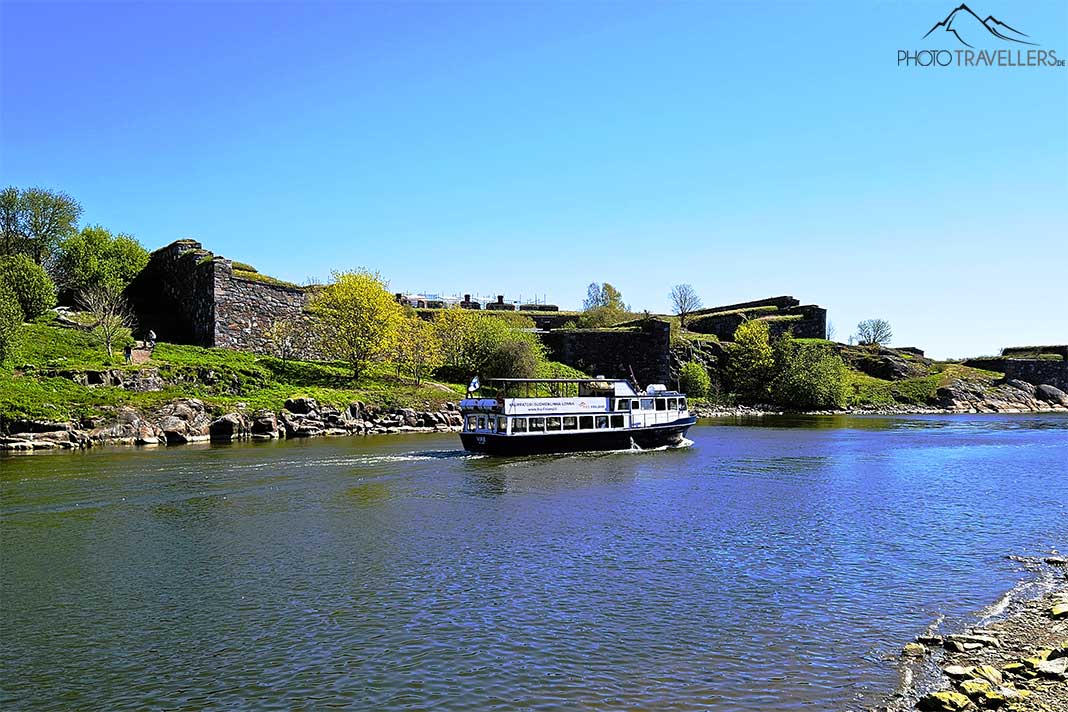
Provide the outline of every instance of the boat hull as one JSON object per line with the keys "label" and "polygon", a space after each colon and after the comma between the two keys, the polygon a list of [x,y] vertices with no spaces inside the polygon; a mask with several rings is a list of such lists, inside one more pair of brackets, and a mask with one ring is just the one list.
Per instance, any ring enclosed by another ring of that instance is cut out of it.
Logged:
{"label": "boat hull", "polygon": [[471,452],[505,456],[619,450],[629,450],[635,445],[642,449],[649,449],[680,444],[691,426],[696,422],[696,418],[688,417],[663,425],[617,430],[586,431],[532,435],[511,435],[487,433],[461,433],[460,436],[465,449]]}

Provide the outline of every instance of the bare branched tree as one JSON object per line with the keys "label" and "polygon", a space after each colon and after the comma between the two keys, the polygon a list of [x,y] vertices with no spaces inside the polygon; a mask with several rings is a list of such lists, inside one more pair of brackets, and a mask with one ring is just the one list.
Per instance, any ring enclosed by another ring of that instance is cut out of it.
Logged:
{"label": "bare branched tree", "polygon": [[836,325],[832,322],[828,321],[826,325],[826,339],[833,341],[836,339],[837,333]]}
{"label": "bare branched tree", "polygon": [[83,290],[79,293],[78,302],[81,308],[91,316],[90,328],[106,348],[109,358],[113,356],[113,350],[115,346],[130,339],[134,321],[127,303],[121,292],[113,287],[99,286]]}
{"label": "bare branched tree", "polygon": [[680,318],[680,325],[684,330],[686,327],[686,319],[689,314],[701,308],[702,301],[691,284],[680,284],[674,286],[671,291],[671,298],[673,303],[674,311]]}
{"label": "bare branched tree", "polygon": [[275,356],[282,361],[282,369],[287,370],[290,359],[299,358],[305,356],[310,344],[310,326],[302,320],[291,317],[280,317],[273,320],[264,333],[269,345]]}
{"label": "bare branched tree", "polygon": [[891,326],[888,322],[882,319],[868,319],[859,323],[857,329],[857,340],[860,345],[885,345],[891,340],[892,336]]}

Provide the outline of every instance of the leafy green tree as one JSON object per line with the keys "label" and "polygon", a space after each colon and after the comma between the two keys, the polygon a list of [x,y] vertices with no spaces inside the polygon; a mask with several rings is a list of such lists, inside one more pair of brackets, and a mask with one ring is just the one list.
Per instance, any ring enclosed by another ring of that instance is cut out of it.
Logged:
{"label": "leafy green tree", "polygon": [[0,256],[0,281],[7,285],[16,296],[25,319],[34,319],[56,305],[56,288],[46,271],[25,254]]}
{"label": "leafy green tree", "polygon": [[420,385],[424,378],[442,365],[443,359],[443,348],[433,324],[413,313],[405,316],[400,326],[396,357],[398,368],[402,373],[406,373],[412,377],[416,385]]}
{"label": "leafy green tree", "polygon": [[347,362],[352,371],[354,379],[358,379],[370,364],[386,355],[394,352],[398,337],[398,330],[403,317],[403,311],[378,274],[361,270],[353,272],[333,272],[333,282],[316,292],[309,302],[309,308],[318,318],[320,347],[326,355]]}
{"label": "leafy green tree", "polygon": [[803,410],[838,408],[844,405],[846,368],[840,357],[825,346],[798,344],[788,333],[775,340],[774,351],[776,374],[771,384],[771,395],[775,402],[792,409]]}
{"label": "leafy green tree", "polygon": [[91,316],[90,327],[94,335],[106,348],[109,358],[113,357],[115,348],[124,346],[132,341],[131,329],[134,324],[132,314],[122,294],[119,290],[105,286],[96,286],[82,291],[78,297],[78,305]]}
{"label": "leafy green tree", "polygon": [[591,283],[588,288],[587,296],[584,302],[584,311],[577,321],[581,328],[598,328],[612,325],[628,319],[629,314],[620,292],[607,282],[602,284]]}
{"label": "leafy green tree", "polygon": [[[433,325],[442,346],[442,365],[439,371],[443,378],[453,381],[463,381],[476,373],[484,377],[533,377],[537,366],[545,361],[545,350],[537,336],[528,330],[534,323],[528,318],[523,322],[502,319],[495,315],[472,310],[452,308],[439,311],[435,314]],[[524,323],[522,327],[513,326],[517,323]]]}
{"label": "leafy green tree", "polygon": [[0,227],[3,231],[2,245],[5,254],[27,254],[39,265],[48,267],[52,260],[54,251],[59,242],[74,232],[77,221],[83,211],[79,203],[65,193],[38,188],[20,190],[11,186],[0,193]]}
{"label": "leafy green tree", "polygon": [[679,379],[680,385],[680,389],[690,397],[702,398],[708,395],[711,385],[711,380],[706,369],[701,363],[694,361],[690,361],[682,365]]}
{"label": "leafy green tree", "polygon": [[538,341],[521,338],[512,338],[502,342],[488,354],[480,369],[480,373],[487,378],[531,378],[536,377],[540,364],[544,362],[544,353]]}
{"label": "leafy green tree", "polygon": [[769,386],[775,374],[775,361],[767,323],[759,320],[746,320],[736,330],[734,336],[734,344],[730,352],[727,371],[732,388],[741,399],[753,402],[764,400],[770,396]]}
{"label": "leafy green tree", "polygon": [[88,226],[59,242],[53,269],[62,300],[69,301],[74,295],[88,288],[101,287],[122,291],[149,262],[149,252],[132,236],[123,234],[115,235],[101,226]]}
{"label": "leafy green tree", "polygon": [[23,320],[23,314],[16,293],[5,283],[0,281],[0,364],[5,363],[14,352],[18,341],[18,336]]}
{"label": "leafy green tree", "polygon": [[0,192],[0,254],[5,255],[23,254],[27,247],[25,232],[25,212],[23,208],[22,193],[17,187],[9,187]]}

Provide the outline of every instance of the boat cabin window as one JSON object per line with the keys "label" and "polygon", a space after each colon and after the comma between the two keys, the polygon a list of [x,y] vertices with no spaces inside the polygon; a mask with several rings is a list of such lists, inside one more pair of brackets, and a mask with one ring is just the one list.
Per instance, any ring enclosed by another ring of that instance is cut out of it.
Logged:
{"label": "boat cabin window", "polygon": [[546,430],[551,431],[557,431],[561,430],[561,417],[548,417],[546,420]]}
{"label": "boat cabin window", "polygon": [[656,398],[656,411],[664,411],[666,408],[666,399],[660,398]]}
{"label": "boat cabin window", "polygon": [[466,428],[468,431],[472,431],[476,429],[477,423],[477,417],[474,415],[469,415],[466,420]]}
{"label": "boat cabin window", "polygon": [[639,410],[640,408],[640,401],[638,400],[632,400],[631,403],[631,410]]}
{"label": "boat cabin window", "polygon": [[616,408],[617,411],[628,411],[630,408],[630,399],[621,399],[617,401]]}
{"label": "boat cabin window", "polygon": [[676,410],[678,402],[676,398],[669,398],[667,401],[667,410]]}
{"label": "boat cabin window", "polygon": [[611,418],[611,428],[620,428],[624,427],[624,416],[620,415],[612,415]]}
{"label": "boat cabin window", "polygon": [[532,432],[544,432],[545,428],[545,419],[541,417],[533,417],[529,419],[529,430]]}
{"label": "boat cabin window", "polygon": [[683,410],[684,412],[687,408],[687,404],[685,398],[680,398],[679,401],[679,410]]}
{"label": "boat cabin window", "polygon": [[641,399],[641,410],[652,410],[654,407],[653,403],[653,399],[649,398]]}
{"label": "boat cabin window", "polygon": [[512,432],[514,433],[527,432],[527,418],[513,418],[512,423]]}
{"label": "boat cabin window", "polygon": [[497,420],[497,433],[505,433],[507,429],[507,419],[504,417],[499,417]]}
{"label": "boat cabin window", "polygon": [[562,420],[563,430],[576,430],[578,426],[577,416],[564,416]]}
{"label": "boat cabin window", "polygon": [[579,427],[584,430],[588,430],[593,429],[593,416],[586,415],[588,416],[579,416]]}
{"label": "boat cabin window", "polygon": [[596,426],[597,429],[607,429],[609,421],[608,416],[595,416]]}
{"label": "boat cabin window", "polygon": [[481,430],[486,428],[486,420],[485,416],[479,416],[477,420],[477,428]]}

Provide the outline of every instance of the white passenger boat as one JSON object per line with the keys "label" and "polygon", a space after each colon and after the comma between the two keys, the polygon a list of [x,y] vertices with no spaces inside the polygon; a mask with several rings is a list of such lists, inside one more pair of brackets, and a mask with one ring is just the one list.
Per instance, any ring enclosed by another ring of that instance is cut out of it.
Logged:
{"label": "white passenger boat", "polygon": [[492,379],[484,386],[474,379],[468,397],[459,403],[464,422],[461,439],[465,448],[473,452],[503,455],[630,449],[636,446],[643,449],[679,445],[697,419],[689,414],[686,395],[654,383],[639,393],[624,379],[590,379]]}

